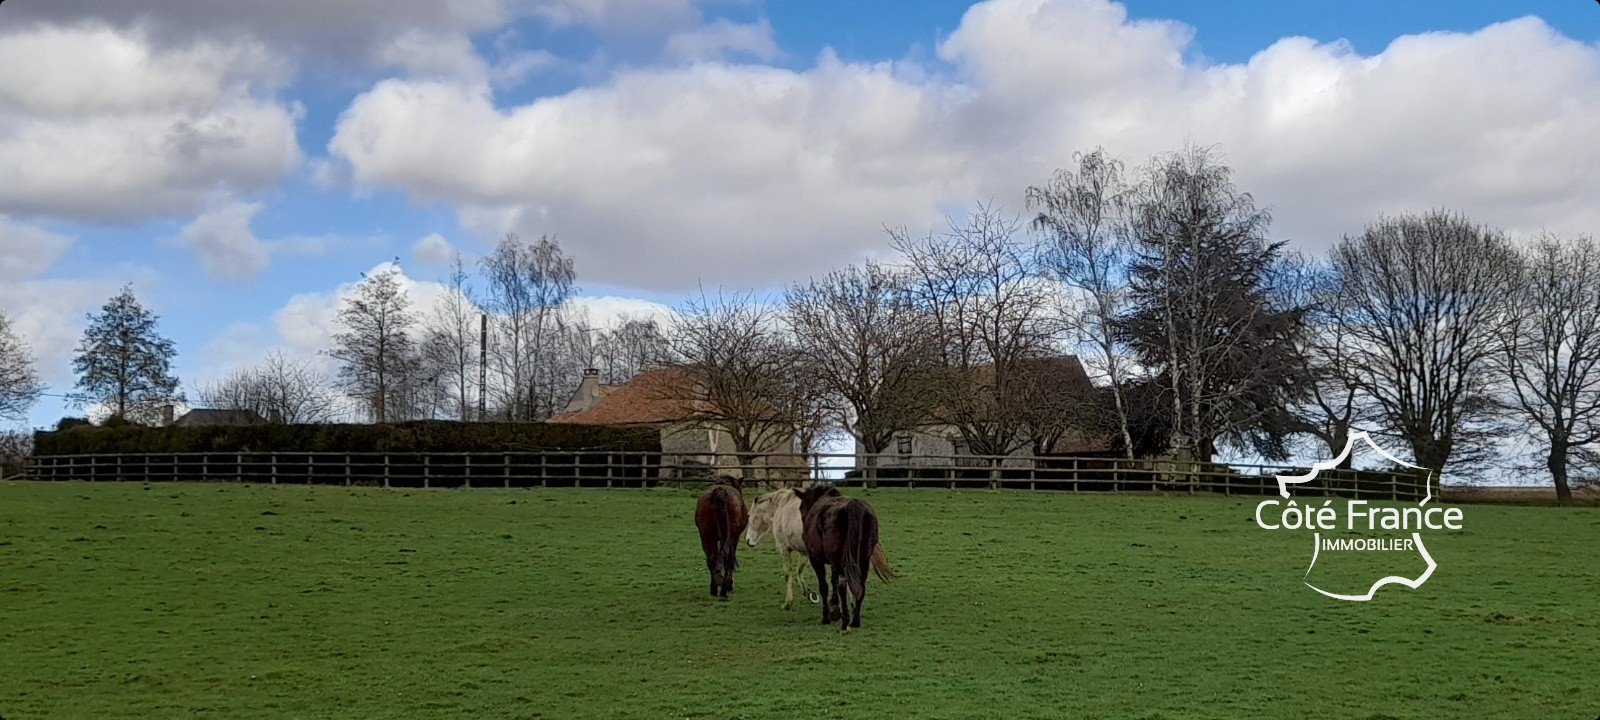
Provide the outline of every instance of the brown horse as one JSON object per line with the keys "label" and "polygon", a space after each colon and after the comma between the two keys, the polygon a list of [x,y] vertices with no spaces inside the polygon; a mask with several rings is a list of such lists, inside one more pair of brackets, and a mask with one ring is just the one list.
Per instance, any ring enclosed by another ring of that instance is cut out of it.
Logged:
{"label": "brown horse", "polygon": [[733,575],[737,565],[736,552],[740,535],[746,530],[747,515],[742,496],[742,479],[720,475],[716,482],[699,495],[695,516],[710,578],[710,595],[726,600],[733,587]]}
{"label": "brown horse", "polygon": [[[808,556],[816,574],[823,607],[823,624],[834,620],[835,602],[842,632],[860,627],[860,615],[866,592],[866,570],[870,565],[885,582],[896,576],[884,557],[878,541],[879,522],[871,506],[862,499],[843,497],[834,486],[820,484],[798,491],[804,528],[803,535]],[[833,599],[829,598],[829,587],[825,577],[825,565],[833,568]],[[849,611],[846,590],[855,598],[853,612]]]}

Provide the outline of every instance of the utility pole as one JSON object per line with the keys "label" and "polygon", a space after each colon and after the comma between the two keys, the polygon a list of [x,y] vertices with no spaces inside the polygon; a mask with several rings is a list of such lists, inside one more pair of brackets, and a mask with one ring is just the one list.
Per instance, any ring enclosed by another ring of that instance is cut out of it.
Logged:
{"label": "utility pole", "polygon": [[478,411],[478,422],[485,421],[486,411],[486,373],[487,341],[487,313],[480,313],[480,359]]}

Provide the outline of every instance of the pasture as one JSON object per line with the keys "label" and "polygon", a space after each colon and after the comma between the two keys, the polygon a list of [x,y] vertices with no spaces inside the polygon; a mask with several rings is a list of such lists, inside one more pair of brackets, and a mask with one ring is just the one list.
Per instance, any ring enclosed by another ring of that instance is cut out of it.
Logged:
{"label": "pasture", "polygon": [[1429,544],[1440,569],[1422,589],[1385,588],[1372,603],[1337,603],[1300,585],[1308,551],[1297,538],[1255,529],[1250,498],[884,489],[847,489],[876,506],[889,559],[904,578],[889,586],[870,580],[861,630],[844,636],[808,602],[783,612],[780,564],[771,544],[738,550],[741,564],[731,602],[713,601],[692,516],[696,494],[689,490],[422,490],[222,484],[0,483],[0,717],[31,718],[1044,718],[1590,718],[1600,712],[1600,598],[1594,566],[1600,511],[1468,505],[1466,531]]}

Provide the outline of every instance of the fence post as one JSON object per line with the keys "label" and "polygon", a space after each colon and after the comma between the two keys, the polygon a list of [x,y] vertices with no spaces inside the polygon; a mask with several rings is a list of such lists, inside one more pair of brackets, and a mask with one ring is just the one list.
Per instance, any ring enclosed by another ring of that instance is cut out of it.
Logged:
{"label": "fence post", "polygon": [[122,472],[122,455],[116,455],[115,474],[114,479],[118,481],[122,480],[123,473]]}
{"label": "fence post", "polygon": [[388,488],[390,487],[390,455],[386,452],[383,457],[383,487]]}
{"label": "fence post", "polygon": [[1392,473],[1390,474],[1391,494],[1391,501],[1398,501],[1398,482],[1399,478],[1398,474]]}
{"label": "fence post", "polygon": [[1037,490],[1036,486],[1038,463],[1038,459],[1035,455],[1030,461],[1029,474],[1029,490]]}
{"label": "fence post", "polygon": [[277,484],[278,478],[277,455],[274,453],[269,454],[269,468],[271,484]]}
{"label": "fence post", "polygon": [[504,487],[508,489],[509,487],[510,471],[510,453],[505,453],[502,455],[503,463],[503,471]]}
{"label": "fence post", "polygon": [[424,489],[428,489],[430,486],[430,464],[431,454],[423,454],[423,485]]}
{"label": "fence post", "polygon": [[349,487],[352,483],[352,478],[351,457],[349,453],[344,454],[344,484]]}
{"label": "fence post", "polygon": [[463,462],[462,470],[463,488],[471,488],[470,480],[471,474],[472,458],[472,454],[465,454]]}
{"label": "fence post", "polygon": [[607,453],[606,458],[606,488],[613,488],[613,476],[615,455],[612,453]]}
{"label": "fence post", "polygon": [[547,464],[547,458],[544,452],[538,452],[539,462],[540,487],[548,487]]}

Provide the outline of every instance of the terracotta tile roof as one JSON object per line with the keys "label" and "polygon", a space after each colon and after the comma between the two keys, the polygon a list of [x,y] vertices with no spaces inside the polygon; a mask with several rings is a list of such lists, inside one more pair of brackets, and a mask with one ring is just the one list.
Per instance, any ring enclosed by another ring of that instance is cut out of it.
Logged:
{"label": "terracotta tile roof", "polygon": [[609,386],[609,391],[602,390],[600,398],[591,406],[583,410],[561,413],[551,417],[548,422],[606,425],[637,424],[650,424],[680,421],[692,418],[704,405],[704,401],[698,400],[688,373],[681,368],[657,368],[645,371],[623,385]]}

